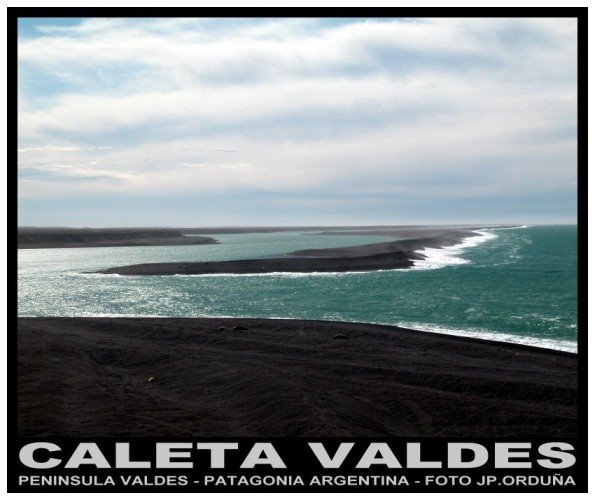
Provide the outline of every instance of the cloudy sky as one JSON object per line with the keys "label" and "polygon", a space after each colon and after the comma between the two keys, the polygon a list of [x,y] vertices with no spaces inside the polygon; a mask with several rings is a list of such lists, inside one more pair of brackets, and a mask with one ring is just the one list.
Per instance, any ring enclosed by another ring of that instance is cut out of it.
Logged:
{"label": "cloudy sky", "polygon": [[19,225],[124,226],[465,223],[488,222],[556,223],[576,221],[576,19],[117,19],[21,19],[19,23]]}

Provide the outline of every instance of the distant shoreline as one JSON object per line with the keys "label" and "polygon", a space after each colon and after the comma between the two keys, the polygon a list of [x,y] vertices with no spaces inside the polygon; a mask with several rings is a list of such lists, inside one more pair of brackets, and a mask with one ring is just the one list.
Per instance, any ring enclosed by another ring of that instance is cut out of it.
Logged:
{"label": "distant shoreline", "polygon": [[[434,226],[419,226],[406,225],[402,226],[333,226],[225,227],[168,228],[164,227],[132,228],[90,228],[44,227],[27,226],[17,228],[18,249],[53,248],[70,248],[128,246],[155,246],[217,244],[218,240],[204,235],[232,234],[316,231],[321,235],[369,235],[390,237],[394,235],[433,229],[442,230],[449,228],[464,230],[481,227],[476,225]],[[510,227],[501,225],[495,226],[489,225],[484,227]]]}
{"label": "distant shoreline", "polygon": [[219,244],[217,240],[209,237],[199,236],[185,236],[180,230],[172,229],[86,229],[52,228],[18,228],[18,249],[58,248],[108,247],[129,246],[159,246]]}
{"label": "distant shoreline", "polygon": [[386,242],[335,248],[298,250],[279,258],[205,262],[179,262],[147,263],[114,267],[96,271],[102,274],[138,275],[179,275],[216,274],[246,274],[284,272],[340,272],[403,269],[412,266],[421,256],[415,252],[428,247],[438,248],[455,245],[467,238],[477,234],[471,230],[453,229],[420,229],[406,231],[407,238]]}
{"label": "distant shoreline", "polygon": [[382,325],[325,321],[240,318],[18,318],[19,374],[18,434],[25,436],[85,435],[134,436],[325,436],[482,437],[575,436],[577,421],[576,355],[541,348],[429,333]]}

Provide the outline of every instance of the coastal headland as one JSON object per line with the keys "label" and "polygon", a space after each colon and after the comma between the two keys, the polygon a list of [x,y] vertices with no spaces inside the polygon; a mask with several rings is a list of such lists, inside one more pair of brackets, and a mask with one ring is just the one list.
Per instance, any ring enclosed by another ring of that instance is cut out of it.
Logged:
{"label": "coastal headland", "polygon": [[577,355],[544,349],[415,331],[391,326],[323,321],[209,318],[23,318],[18,318],[18,429],[21,436],[249,436],[405,436],[488,437],[575,436],[577,420]]}

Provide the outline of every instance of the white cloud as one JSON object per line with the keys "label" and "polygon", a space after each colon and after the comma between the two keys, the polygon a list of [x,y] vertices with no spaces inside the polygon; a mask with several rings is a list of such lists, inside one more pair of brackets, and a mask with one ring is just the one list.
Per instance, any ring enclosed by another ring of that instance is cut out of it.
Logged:
{"label": "white cloud", "polygon": [[[75,27],[43,26],[39,36],[22,38],[19,43],[20,82],[19,127],[21,174],[26,181],[20,193],[23,198],[62,196],[72,193],[175,193],[224,191],[228,189],[296,190],[339,186],[347,192],[389,190],[427,195],[433,193],[467,195],[548,191],[575,186],[576,141],[572,133],[576,123],[576,27],[571,19],[460,19],[368,20],[331,26],[314,19],[267,20],[259,23],[184,19],[154,20],[90,19]],[[30,168],[53,175],[52,180],[25,176]],[[48,86],[40,92],[39,80]]]}

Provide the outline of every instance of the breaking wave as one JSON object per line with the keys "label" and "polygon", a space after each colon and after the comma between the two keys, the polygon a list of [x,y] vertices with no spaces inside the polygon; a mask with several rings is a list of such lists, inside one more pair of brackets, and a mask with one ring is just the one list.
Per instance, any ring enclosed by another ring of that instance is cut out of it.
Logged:
{"label": "breaking wave", "polygon": [[466,264],[470,261],[461,257],[461,255],[466,249],[477,246],[498,237],[497,235],[486,231],[473,231],[478,235],[465,238],[461,243],[452,246],[441,248],[426,248],[415,252],[424,256],[424,258],[419,260],[414,261],[413,269],[424,270],[437,269],[449,266]]}
{"label": "breaking wave", "polygon": [[432,325],[426,325],[418,323],[399,323],[398,326],[421,331],[420,333],[427,332],[440,333],[440,334],[503,342],[524,345],[574,353],[578,352],[576,341],[557,339],[539,338],[530,336],[475,330],[468,330],[445,328]]}

